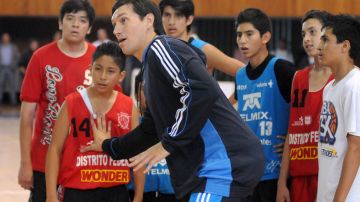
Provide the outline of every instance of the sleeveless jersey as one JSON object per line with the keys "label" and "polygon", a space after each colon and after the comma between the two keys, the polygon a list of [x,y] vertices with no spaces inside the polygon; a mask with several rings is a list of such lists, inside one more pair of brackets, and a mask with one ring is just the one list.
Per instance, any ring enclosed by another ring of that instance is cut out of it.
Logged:
{"label": "sleeveless jersey", "polygon": [[[320,120],[320,112],[322,105],[322,100],[323,90],[326,85],[321,89],[315,92],[309,92],[309,73],[312,67],[309,67],[302,70],[298,70],[293,80],[292,88],[289,124],[288,131],[289,138],[290,176],[301,176],[318,175],[318,148]],[[331,75],[327,83],[333,79]]]}
{"label": "sleeveless jersey", "polygon": [[[170,173],[167,164],[166,159],[162,159],[162,160],[155,164],[154,165],[150,170],[150,171],[146,173],[145,178],[144,192],[154,192],[158,191],[159,193],[166,194],[174,194],[174,192],[170,179]],[[134,188],[134,184],[132,180],[127,186],[129,190],[130,189],[133,190]]]}
{"label": "sleeveless jersey", "polygon": [[[102,152],[96,152],[92,151],[84,153],[80,152],[80,147],[90,144],[93,140],[93,136],[89,118],[91,114],[79,92],[75,92],[65,98],[68,110],[68,115],[70,124],[70,128],[68,136],[64,145],[59,174],[59,184],[67,188],[88,189],[112,187],[121,184],[127,184],[130,179],[130,173],[128,165],[128,160],[114,160],[108,155]],[[121,136],[131,131],[131,120],[133,103],[132,99],[118,91],[117,97],[112,107],[106,114],[106,122],[111,121],[112,123],[111,136]]]}
{"label": "sleeveless jersey", "polygon": [[264,175],[262,176],[261,180],[277,179],[279,175],[281,159],[275,151],[273,147],[277,144],[284,142],[275,136],[283,135],[283,136],[287,134],[289,111],[289,105],[285,100],[281,94],[278,86],[274,70],[274,66],[278,58],[274,57],[270,61],[260,77],[254,80],[250,80],[246,73],[246,68],[239,69],[236,75],[236,89],[238,100],[238,109],[241,117],[259,138],[263,148],[266,158]]}
{"label": "sleeveless jersey", "polygon": [[94,51],[95,47],[89,43],[86,53],[82,56],[75,58],[70,57],[61,52],[57,45],[57,42],[53,42],[44,46],[35,51],[28,65],[22,86],[20,98],[23,101],[32,102],[37,103],[37,107],[33,135],[31,150],[31,157],[33,170],[44,172],[45,170],[45,158],[48,147],[51,141],[51,136],[54,124],[57,118],[57,115],[64,100],[67,95],[77,90],[81,89],[90,85],[92,81],[89,68],[91,64],[91,58]]}
{"label": "sleeveless jersey", "polygon": [[[170,173],[167,164],[166,159],[163,159],[157,163],[156,162],[150,170],[150,171],[146,173],[145,177],[144,192],[157,192],[157,191],[164,194],[174,194],[174,191],[171,182],[170,177]],[[134,185],[133,174],[131,171],[131,180],[127,187],[130,190],[134,190]],[[141,121],[141,116],[139,121],[140,123]]]}

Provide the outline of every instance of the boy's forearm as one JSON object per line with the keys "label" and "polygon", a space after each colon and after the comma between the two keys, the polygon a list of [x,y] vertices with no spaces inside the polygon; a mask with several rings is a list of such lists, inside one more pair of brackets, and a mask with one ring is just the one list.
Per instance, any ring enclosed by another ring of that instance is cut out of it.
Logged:
{"label": "boy's forearm", "polygon": [[55,149],[50,146],[47,154],[46,161],[46,170],[45,174],[46,180],[46,189],[47,197],[48,199],[57,197],[57,182],[59,169],[60,163],[60,154],[57,154],[59,153],[55,151]]}
{"label": "boy's forearm", "polygon": [[[21,126],[20,133],[20,156],[21,164],[31,164],[31,150],[32,132],[32,127],[28,128],[24,128],[24,126]],[[21,125],[24,125],[22,122]]]}
{"label": "boy's forearm", "polygon": [[145,178],[145,174],[143,173],[145,169],[145,168],[139,170],[134,172],[134,201],[142,201],[144,192]]}
{"label": "boy's forearm", "polygon": [[360,163],[359,152],[360,154],[360,137],[351,135],[348,135],[348,149],[345,156],[342,168],[342,170],[338,186],[335,194],[334,201],[345,201],[346,198],[351,188],[353,182],[359,169]]}
{"label": "boy's forearm", "polygon": [[282,157],[280,173],[278,181],[278,185],[285,185],[286,187],[286,184],[289,173],[290,160],[289,153],[289,142],[288,138],[289,136],[287,134],[284,146],[284,149]]}
{"label": "boy's forearm", "polygon": [[235,93],[233,93],[228,99],[231,104],[234,105],[238,102],[237,101],[235,98]]}
{"label": "boy's forearm", "polygon": [[21,163],[26,163],[24,164],[30,163],[31,165],[31,145],[32,139],[33,123],[33,119],[35,112],[36,111],[27,109],[30,107],[22,105],[21,111],[20,114],[20,137],[19,135],[20,141],[20,151]]}

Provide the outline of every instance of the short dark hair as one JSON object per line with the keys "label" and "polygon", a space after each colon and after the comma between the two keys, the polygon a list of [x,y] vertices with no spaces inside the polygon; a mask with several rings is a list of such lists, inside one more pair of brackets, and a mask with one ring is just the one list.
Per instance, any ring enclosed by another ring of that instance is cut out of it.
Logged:
{"label": "short dark hair", "polygon": [[350,47],[349,55],[354,61],[355,65],[359,66],[360,64],[360,22],[352,16],[348,15],[341,14],[339,15],[335,15],[329,16],[328,21],[324,23],[322,29],[332,29],[332,33],[336,36],[337,42],[338,43],[340,43],[346,40],[350,42],[351,49]]}
{"label": "short dark hair", "polygon": [[120,71],[122,71],[124,70],[126,57],[117,43],[110,41],[111,42],[106,42],[99,45],[96,49],[94,53],[93,52],[92,61],[94,62],[99,58],[105,55],[112,57],[114,61],[119,67]]}
{"label": "short dark hair", "polygon": [[87,13],[87,17],[89,21],[89,26],[91,27],[94,21],[95,17],[95,11],[93,7],[88,0],[66,0],[62,5],[60,11],[60,21],[62,21],[66,13],[72,13],[80,11],[84,11]]}
{"label": "short dark hair", "polygon": [[236,28],[242,23],[250,23],[260,32],[261,36],[265,33],[268,32],[272,33],[272,28],[271,21],[268,15],[263,12],[262,10],[254,8],[249,8],[242,11],[240,12],[236,20],[235,27]]}
{"label": "short dark hair", "polygon": [[[179,13],[187,18],[191,16],[194,16],[194,10],[195,10],[193,1],[191,0],[161,0],[159,4],[159,9],[160,7],[161,14],[163,14],[165,7],[168,6],[172,7],[175,11],[179,12]],[[191,24],[187,26],[187,31],[189,32],[191,28]]]}
{"label": "short dark hair", "polygon": [[162,23],[161,14],[159,9],[158,6],[151,1],[149,0],[116,0],[112,8],[112,14],[120,7],[126,4],[131,4],[133,7],[134,12],[138,14],[139,15],[141,20],[148,14],[151,13],[154,15],[154,21],[153,25],[155,33],[159,35],[165,34],[164,33],[164,29]]}
{"label": "short dark hair", "polygon": [[331,14],[329,12],[320,10],[310,10],[306,12],[301,21],[301,23],[303,23],[308,20],[311,19],[315,19],[319,20],[321,24],[324,24],[327,20],[328,18]]}

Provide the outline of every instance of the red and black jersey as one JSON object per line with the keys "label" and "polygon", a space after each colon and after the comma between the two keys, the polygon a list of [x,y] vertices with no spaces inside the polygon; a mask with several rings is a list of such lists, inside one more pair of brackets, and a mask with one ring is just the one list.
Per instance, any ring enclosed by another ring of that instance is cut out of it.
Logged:
{"label": "red and black jersey", "polygon": [[[310,67],[297,71],[292,84],[292,93],[289,124],[288,131],[289,138],[290,176],[299,176],[318,175],[318,148],[320,116],[320,112],[322,104],[322,100],[323,90],[326,85],[321,89],[315,92],[309,92],[309,73],[312,67]],[[334,76],[330,76],[328,82],[332,80]]]}
{"label": "red and black jersey", "polygon": [[89,43],[86,53],[79,57],[75,58],[65,55],[58,47],[57,42],[53,42],[42,47],[35,51],[28,65],[22,86],[20,98],[22,101],[33,102],[37,103],[37,107],[35,125],[32,142],[31,155],[33,170],[44,172],[45,170],[45,157],[49,143],[50,144],[53,127],[57,118],[57,115],[64,100],[67,95],[79,89],[81,89],[90,85],[92,81],[90,74],[91,57],[96,48]]}
{"label": "red and black jersey", "polygon": [[[89,144],[93,141],[93,136],[90,121],[90,113],[82,97],[79,92],[75,92],[66,97],[66,101],[70,126],[69,134],[64,145],[59,173],[59,184],[68,188],[87,189],[112,187],[121,184],[127,184],[130,179],[130,174],[128,164],[128,160],[124,159],[120,160],[114,160],[108,155],[102,152],[93,152],[93,151],[82,153],[80,150],[81,146],[85,146]],[[105,115],[107,123],[111,120],[112,126],[111,130],[112,136],[122,136],[131,130],[131,126],[133,102],[131,98],[119,92],[112,107]]]}

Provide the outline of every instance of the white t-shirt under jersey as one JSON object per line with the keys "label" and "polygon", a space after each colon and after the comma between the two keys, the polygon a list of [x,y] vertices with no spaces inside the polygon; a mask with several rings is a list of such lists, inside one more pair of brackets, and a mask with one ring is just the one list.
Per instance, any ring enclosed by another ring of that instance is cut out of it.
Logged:
{"label": "white t-shirt under jersey", "polygon": [[[349,133],[356,136],[360,136],[360,69],[356,67],[342,79],[336,83],[332,81],[326,86],[323,92],[323,104],[320,117],[320,127],[319,156],[319,168],[318,189],[317,202],[328,202],[333,200],[339,181],[342,169],[344,158],[348,148],[347,135]],[[346,200],[348,202],[360,202],[360,171],[359,169]]]}

